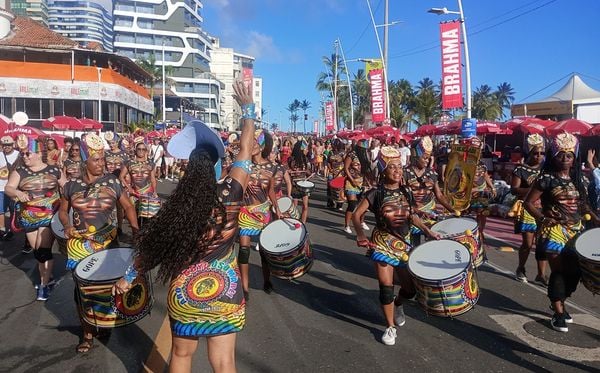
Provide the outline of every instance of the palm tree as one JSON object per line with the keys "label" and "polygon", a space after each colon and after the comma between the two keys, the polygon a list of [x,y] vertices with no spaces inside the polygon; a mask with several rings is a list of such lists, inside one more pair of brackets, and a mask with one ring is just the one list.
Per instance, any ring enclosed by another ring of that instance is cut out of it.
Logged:
{"label": "palm tree", "polygon": [[[317,80],[316,87],[317,90],[326,94],[328,98],[335,98],[338,100],[334,104],[336,108],[336,123],[341,117],[348,118],[348,112],[347,108],[349,105],[347,89],[342,89],[343,86],[341,82],[345,80],[342,78],[345,73],[344,66],[340,55],[332,54],[331,57],[323,56],[322,60],[327,71],[319,73]],[[346,92],[345,96],[339,94],[345,92]],[[336,92],[334,93],[334,87],[336,87]],[[344,102],[340,100],[344,98]]]}
{"label": "palm tree", "polygon": [[303,115],[304,113],[303,120],[304,133],[306,133],[306,119],[307,117],[306,112],[310,107],[311,109],[311,104],[309,101],[305,100],[304,100],[300,103],[299,108],[303,110]]}
{"label": "palm tree", "polygon": [[364,123],[364,118],[365,114],[371,112],[370,104],[371,96],[370,85],[367,79],[366,80],[365,70],[359,69],[355,75],[351,83],[353,92],[358,98],[357,106],[356,104],[355,109],[355,119],[357,123]]}
{"label": "palm tree", "polygon": [[[143,69],[151,76],[151,80],[150,93],[152,99],[154,96],[154,89],[155,85],[162,82],[162,65],[157,63],[154,53],[152,53],[147,60],[142,59],[136,60],[136,63]],[[173,70],[173,66],[165,66],[165,77],[172,74]]]}
{"label": "palm tree", "polygon": [[296,122],[297,122],[299,118],[297,114],[294,111],[294,113],[290,115],[290,119],[293,125],[293,132],[297,131],[296,130]]}
{"label": "palm tree", "polygon": [[436,118],[440,116],[439,88],[430,78],[425,78],[418,82],[414,105],[415,119],[421,124],[428,123],[432,123]]}
{"label": "palm tree", "polygon": [[[292,128],[292,132],[296,132],[296,123],[298,119],[297,112],[297,111],[300,107],[300,103],[301,104],[299,100],[295,99],[293,102],[288,105],[287,109],[290,113],[290,119],[293,125]],[[293,117],[295,117],[295,120],[292,120]]]}
{"label": "palm tree", "polygon": [[[510,83],[504,82],[497,86],[495,94],[497,99],[500,106],[504,109],[510,109],[515,97],[514,96],[515,92]],[[501,116],[503,119],[505,116],[504,110],[503,110]]]}
{"label": "palm tree", "polygon": [[478,87],[473,94],[473,104],[472,111],[473,117],[482,120],[494,121],[502,116],[502,106],[498,99],[497,92],[493,92],[491,87],[485,84]]}
{"label": "palm tree", "polygon": [[273,123],[270,124],[270,127],[271,131],[276,132],[278,129],[278,124],[273,122]]}
{"label": "palm tree", "polygon": [[402,80],[389,82],[390,96],[390,118],[392,118],[397,127],[401,129],[408,125],[411,122],[414,115],[415,99],[415,93],[409,81],[405,79],[400,79]]}

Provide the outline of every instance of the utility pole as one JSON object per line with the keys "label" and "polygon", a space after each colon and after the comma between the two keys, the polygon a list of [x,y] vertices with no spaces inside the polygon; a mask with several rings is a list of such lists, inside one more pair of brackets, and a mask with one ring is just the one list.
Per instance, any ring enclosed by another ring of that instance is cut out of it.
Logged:
{"label": "utility pole", "polygon": [[[385,0],[384,17],[384,48],[383,52],[384,64],[387,68],[388,64],[388,53],[389,31],[389,0]],[[386,81],[388,78],[386,75],[385,77]],[[388,112],[388,116],[390,115]]]}
{"label": "utility pole", "polygon": [[337,100],[337,83],[338,79],[337,75],[338,71],[338,42],[337,39],[334,43],[335,52],[334,57],[334,83],[333,81],[334,87],[333,91],[334,107],[334,119],[335,127],[334,131],[337,132],[339,127],[338,119]]}

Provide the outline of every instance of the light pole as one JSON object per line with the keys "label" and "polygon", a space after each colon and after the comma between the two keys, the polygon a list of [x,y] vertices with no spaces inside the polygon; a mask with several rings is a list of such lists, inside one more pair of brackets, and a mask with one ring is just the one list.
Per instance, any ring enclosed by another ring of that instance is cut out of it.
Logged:
{"label": "light pole", "polygon": [[101,97],[101,85],[102,69],[101,67],[97,67],[98,79],[98,122],[102,123],[102,111],[101,104],[102,106]]}
{"label": "light pole", "polygon": [[348,67],[347,66],[346,61],[341,42],[339,38],[335,41],[338,43],[342,57],[342,62],[343,62],[346,75],[347,84],[348,84],[350,102],[351,118],[351,129],[353,132],[354,128],[354,107],[352,97],[352,88],[351,83],[349,77]]}
{"label": "light pole", "polygon": [[162,48],[162,101],[162,119],[164,124],[163,125],[163,131],[165,131],[166,123],[166,86],[165,65],[165,44],[164,39],[163,37]]}
{"label": "light pole", "polygon": [[472,106],[471,85],[470,62],[466,28],[464,14],[462,4],[462,0],[457,0],[458,2],[459,11],[449,11],[446,7],[442,8],[430,8],[427,12],[439,15],[443,15],[450,14],[459,15],[459,20],[461,24],[464,48],[465,62],[466,84],[466,96],[467,114],[467,118],[471,118]]}

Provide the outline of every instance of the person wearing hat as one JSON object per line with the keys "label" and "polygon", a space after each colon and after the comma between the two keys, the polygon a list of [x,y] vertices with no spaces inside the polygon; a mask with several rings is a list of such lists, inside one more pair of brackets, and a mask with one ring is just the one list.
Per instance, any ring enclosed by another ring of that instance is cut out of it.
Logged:
{"label": "person wearing hat", "polygon": [[[156,186],[156,179],[154,163],[148,156],[148,148],[143,137],[137,137],[134,141],[135,157],[128,159],[121,169],[120,178],[121,182],[129,193],[136,203],[138,218],[140,214],[140,209],[146,207],[140,201],[142,197],[157,200],[158,196]],[[145,219],[140,218],[140,223]]]}
{"label": "person wearing hat", "polygon": [[[106,170],[118,178],[120,175],[122,167],[128,161],[128,157],[125,151],[122,150],[120,144],[120,137],[116,133],[109,131],[104,134],[104,138],[107,142],[109,146],[109,150],[105,152],[105,158]],[[117,204],[117,210],[118,232],[119,236],[122,232],[123,211],[119,204]]]}
{"label": "person wearing hat", "polygon": [[156,217],[141,229],[136,247],[137,254],[135,263],[113,287],[113,292],[122,294],[129,289],[138,272],[147,272],[159,265],[158,280],[170,283],[167,298],[167,304],[172,336],[172,346],[169,369],[173,372],[192,372],[192,359],[198,345],[198,337],[207,337],[208,359],[214,371],[223,372],[235,372],[235,335],[245,327],[245,302],[236,253],[234,245],[238,229],[238,216],[253,167],[251,159],[253,151],[256,147],[254,137],[254,121],[256,117],[251,91],[241,82],[236,82],[234,86],[235,96],[243,111],[243,122],[239,151],[228,175],[224,175],[223,182],[217,182],[216,164],[224,155],[224,146],[218,134],[200,121],[192,121],[170,140],[169,153],[180,159],[189,159],[188,169]]}
{"label": "person wearing hat", "polygon": [[[565,301],[576,290],[580,277],[580,272],[577,255],[573,247],[574,239],[584,228],[582,222],[584,215],[588,214],[595,225],[599,225],[600,221],[588,205],[587,194],[588,180],[582,174],[581,164],[577,158],[578,139],[570,133],[561,133],[551,140],[551,145],[542,170],[525,198],[524,205],[530,215],[535,218],[538,229],[536,246],[546,254],[551,271],[548,283],[548,294],[554,314],[551,319],[551,325],[554,330],[562,332],[568,332],[568,324],[574,321],[565,308]],[[541,210],[537,206],[538,199],[541,203]]]}
{"label": "person wearing hat", "polygon": [[[135,236],[138,229],[137,216],[133,207],[119,180],[114,174],[105,172],[106,167],[104,144],[101,138],[95,134],[89,134],[80,142],[82,161],[84,166],[80,178],[68,181],[64,186],[60,203],[59,218],[64,227],[64,232],[67,239],[67,270],[74,271],[79,261],[92,254],[118,244],[117,237],[117,223],[116,210],[117,204],[121,205]],[[82,339],[75,350],[79,353],[85,353],[92,347],[95,328],[85,322],[80,313],[80,321],[83,332]],[[100,312],[106,304],[99,304],[96,306]],[[69,218],[69,211],[72,211],[72,219]],[[79,299],[76,294],[75,299]],[[77,307],[81,313],[81,308]]]}
{"label": "person wearing hat", "polygon": [[40,283],[38,287],[37,300],[44,301],[48,299],[50,290],[49,286],[53,265],[52,245],[54,238],[50,226],[52,218],[59,206],[59,188],[66,180],[58,167],[48,165],[42,161],[43,143],[35,139],[21,139],[20,148],[24,148],[23,157],[23,165],[16,168],[10,175],[5,188],[5,194],[15,200],[15,214],[14,219],[17,226],[25,230],[27,239],[34,251],[34,256],[38,263],[38,268],[40,275]]}
{"label": "person wearing hat", "polygon": [[76,139],[73,143],[69,148],[68,153],[68,157],[63,163],[63,171],[66,176],[68,180],[72,180],[77,179],[81,176],[81,165],[82,161],[80,152],[81,150],[80,141]]}
{"label": "person wearing hat", "polygon": [[[361,247],[368,247],[367,254],[374,262],[380,289],[379,300],[388,326],[382,337],[382,342],[387,345],[394,345],[397,336],[396,327],[404,325],[406,321],[402,304],[403,300],[411,299],[416,293],[411,276],[407,268],[408,252],[411,248],[410,241],[410,230],[411,224],[416,226],[429,236],[438,239],[439,235],[431,231],[421,220],[414,210],[415,203],[410,189],[402,184],[403,170],[400,150],[392,147],[385,146],[380,149],[378,165],[381,177],[378,186],[368,191],[354,212],[353,221],[357,236],[357,245]],[[361,218],[368,210],[374,213],[376,222],[370,241],[366,238],[362,226]],[[397,296],[394,295],[394,277],[395,273],[401,286]]]}
{"label": "person wearing hat", "polygon": [[[363,137],[358,139],[352,150],[346,154],[344,160],[345,182],[344,189],[347,200],[347,207],[344,219],[344,231],[350,235],[352,232],[350,225],[353,213],[357,206],[361,197],[364,188],[368,186],[371,178],[371,168],[367,150],[369,146],[369,141],[368,137]],[[364,230],[370,229],[364,222],[364,216],[361,216],[362,226]]]}
{"label": "person wearing hat", "polygon": [[7,224],[13,211],[14,204],[11,198],[5,195],[5,188],[7,184],[10,172],[14,169],[14,166],[19,156],[18,152],[14,150],[14,139],[10,136],[3,136],[0,140],[0,144],[2,147],[2,156],[0,156],[0,205],[3,215],[0,219],[0,239],[10,239],[13,234],[9,228],[10,224]]}
{"label": "person wearing hat", "polygon": [[[538,134],[530,134],[527,138],[527,143],[528,155],[525,163],[517,166],[512,173],[511,186],[511,193],[519,199],[517,203],[521,206],[515,216],[515,233],[522,235],[522,243],[519,249],[519,253],[518,266],[515,272],[515,276],[518,281],[527,282],[527,278],[525,270],[525,265],[534,244],[537,225],[534,217],[529,214],[526,209],[522,208],[522,203],[540,172],[544,161],[545,149],[545,142],[543,137]],[[537,264],[537,274],[535,281],[547,286],[547,279],[545,273],[547,262],[544,253],[536,248],[535,257]],[[535,204],[538,209],[542,207],[539,200]]]}

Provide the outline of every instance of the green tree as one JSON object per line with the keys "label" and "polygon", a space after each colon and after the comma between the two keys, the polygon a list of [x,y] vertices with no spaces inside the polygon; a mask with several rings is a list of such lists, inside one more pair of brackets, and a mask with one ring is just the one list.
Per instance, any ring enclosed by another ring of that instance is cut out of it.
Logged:
{"label": "green tree", "polygon": [[496,94],[489,85],[484,84],[476,88],[473,94],[472,114],[474,118],[491,121],[498,119],[502,116],[502,107]]}
{"label": "green tree", "polygon": [[303,132],[306,133],[306,116],[307,118],[306,112],[310,107],[311,109],[311,104],[308,100],[304,100],[300,103],[299,107],[302,111],[303,109]]}
{"label": "green tree", "polygon": [[370,113],[371,109],[370,104],[371,97],[370,84],[367,79],[365,74],[365,70],[359,69],[357,73],[354,77],[351,83],[352,87],[353,94],[358,97],[358,101],[356,106],[354,107],[355,111],[354,115],[356,123],[362,123],[364,126],[365,114]]}
{"label": "green tree", "polygon": [[495,92],[496,98],[499,104],[502,108],[501,119],[505,118],[504,109],[509,110],[515,98],[514,96],[515,92],[510,83],[504,82],[497,86],[497,90]]}
{"label": "green tree", "polygon": [[[152,99],[154,96],[154,88],[156,84],[162,83],[162,65],[158,64],[157,63],[154,53],[152,53],[147,60],[143,59],[138,59],[136,62],[139,66],[147,72],[151,77],[150,94]],[[172,66],[165,66],[165,77],[172,75],[173,70]]]}
{"label": "green tree", "polygon": [[395,126],[401,129],[407,127],[409,123],[413,121],[415,105],[415,93],[409,81],[405,79],[401,79],[398,81],[390,81],[388,84],[390,92],[390,110],[391,112],[390,117]]}
{"label": "green tree", "polygon": [[439,118],[441,111],[441,104],[439,100],[439,88],[430,78],[424,78],[417,84],[414,106],[414,118],[418,123],[423,124],[433,123],[435,119]]}

